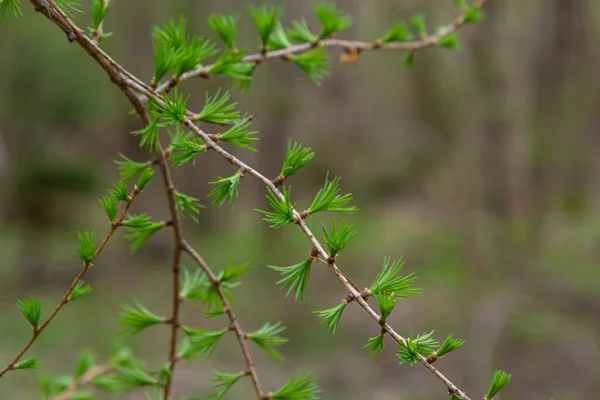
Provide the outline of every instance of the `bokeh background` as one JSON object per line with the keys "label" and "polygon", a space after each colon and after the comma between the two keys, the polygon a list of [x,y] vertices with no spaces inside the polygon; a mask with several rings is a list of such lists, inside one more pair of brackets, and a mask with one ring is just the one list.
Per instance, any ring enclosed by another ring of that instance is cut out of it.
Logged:
{"label": "bokeh background", "polygon": [[[314,148],[318,156],[290,182],[300,207],[306,207],[328,173],[342,177],[342,190],[353,193],[361,212],[348,218],[360,233],[338,259],[342,268],[361,286],[367,286],[377,273],[385,256],[404,257],[407,272],[417,273],[424,294],[400,303],[390,321],[404,335],[435,330],[440,340],[449,332],[466,339],[465,347],[435,364],[474,398],[484,394],[495,368],[507,369],[514,376],[502,399],[593,399],[599,391],[600,262],[600,135],[600,2],[591,0],[489,0],[484,21],[461,30],[462,48],[457,53],[439,49],[419,52],[413,69],[403,67],[401,53],[366,53],[356,67],[337,64],[338,51],[331,50],[335,73],[319,89],[293,64],[275,61],[260,65],[248,94],[234,94],[242,110],[256,114],[254,126],[260,131],[259,153],[235,152],[273,178],[279,171],[288,137]],[[25,2],[23,19],[7,19],[0,26],[0,363],[4,365],[27,340],[30,329],[16,308],[16,301],[32,294],[43,301],[46,316],[79,269],[76,229],[90,228],[102,238],[108,227],[97,198],[118,179],[113,161],[119,151],[138,161],[149,157],[129,132],[139,127],[125,98],[87,54]],[[254,350],[258,371],[266,388],[276,388],[300,369],[315,371],[326,399],[445,399],[444,387],[425,368],[399,365],[391,341],[381,356],[371,359],[361,346],[379,331],[374,322],[355,307],[347,308],[336,336],[332,336],[312,312],[335,305],[346,293],[332,274],[320,264],[312,270],[312,302],[297,304],[276,286],[279,276],[265,265],[290,265],[301,261],[311,248],[298,229],[269,230],[253,208],[266,208],[262,186],[244,178],[236,209],[209,207],[201,212],[199,225],[187,220],[185,230],[198,251],[218,270],[231,262],[249,262],[253,268],[233,297],[243,328],[253,331],[266,321],[283,321],[291,341],[282,349],[286,361],[281,364]],[[66,307],[28,354],[39,356],[43,367],[35,372],[12,372],[1,380],[2,399],[40,399],[39,376],[72,373],[78,352],[89,348],[101,361],[107,358],[119,328],[116,321],[119,307],[135,298],[160,315],[169,313],[171,236],[165,230],[133,257],[120,232],[98,259],[87,279],[94,287],[93,294]],[[103,46],[117,61],[148,82],[152,77],[151,27],[186,14],[192,33],[217,39],[206,24],[210,12],[241,13],[249,1],[117,1],[106,21],[106,29],[115,33]],[[424,11],[431,26],[448,22],[458,13],[451,0],[357,1],[338,1],[356,23],[339,37],[369,40],[381,36],[393,21]],[[243,365],[234,338],[226,338],[212,360],[178,365],[174,393],[204,400],[211,391],[210,367],[237,372]],[[208,182],[236,170],[214,154],[204,154],[192,165],[174,170],[177,185],[183,192],[202,198],[212,189]],[[167,355],[167,328],[157,326],[126,342],[153,367],[161,364]],[[156,219],[167,218],[163,190],[156,181],[134,205],[134,212],[147,212]],[[205,92],[231,86],[231,80],[197,80],[186,82],[182,88],[193,95],[192,108],[200,108]],[[286,21],[305,15],[316,30],[312,1],[286,1]],[[257,37],[248,18],[242,18],[240,41],[249,50],[257,49]],[[185,307],[185,323],[198,327],[219,326],[202,320],[200,310]],[[230,394],[231,399],[252,398],[249,381],[241,381]],[[331,216],[309,221],[316,232]],[[90,13],[76,17],[81,26],[90,25]]]}

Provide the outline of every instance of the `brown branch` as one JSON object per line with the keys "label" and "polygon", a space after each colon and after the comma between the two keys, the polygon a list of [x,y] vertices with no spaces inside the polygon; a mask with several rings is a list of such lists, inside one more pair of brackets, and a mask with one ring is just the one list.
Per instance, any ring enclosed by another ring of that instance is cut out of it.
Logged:
{"label": "brown branch", "polygon": [[220,284],[221,283],[208,264],[188,243],[184,241],[183,246],[183,250],[197,263],[207,276],[210,282],[217,292],[235,334],[245,361],[246,367],[246,372],[250,377],[252,381],[254,389],[258,399],[262,400],[265,396],[260,384],[257,373],[246,342],[246,334],[241,328],[233,309]]}
{"label": "brown branch", "polygon": [[77,284],[81,281],[89,269],[93,266],[93,262],[104,248],[115,232],[122,224],[133,201],[136,195],[140,193],[136,186],[131,193],[127,202],[118,220],[111,223],[111,229],[97,248],[93,258],[89,263],[84,263],[83,267],[74,280],[52,312],[44,322],[38,327],[33,329],[33,333],[30,339],[24,346],[13,358],[9,363],[0,370],[0,378],[7,372],[15,369],[15,365],[35,342],[39,336],[53,320],[60,311],[70,300],[69,298]]}
{"label": "brown branch", "polygon": [[[439,40],[455,32],[465,24],[465,14],[463,13],[450,22],[449,24],[443,27],[435,34],[426,36],[414,41],[382,43],[378,41],[370,42],[345,40],[341,39],[331,38],[312,43],[305,43],[293,45],[287,48],[268,52],[261,52],[243,57],[241,62],[250,63],[260,63],[264,61],[276,59],[283,59],[287,60],[293,55],[301,54],[319,47],[330,48],[340,48],[347,52],[358,52],[383,50],[404,51],[410,51],[414,52],[426,48],[436,46]],[[210,71],[216,64],[211,64],[185,73],[178,77],[174,76],[156,87],[157,93],[167,92],[183,81],[196,77],[209,78],[211,75]],[[477,0],[477,6],[482,7],[487,0]]]}
{"label": "brown branch", "polygon": [[[160,95],[159,91],[167,90],[167,87],[160,87],[155,90],[124,69],[103,51],[90,39],[58,8],[53,0],[30,0],[38,11],[43,10],[45,15],[65,32],[70,41],[77,41],[103,68],[117,85],[131,98],[132,94],[123,88],[128,87],[163,105],[165,104]],[[316,44],[326,47],[339,47],[366,50],[384,49],[395,50],[415,50],[435,45],[438,40],[456,31],[464,23],[464,16],[461,15],[437,34],[424,37],[420,41],[384,44],[326,39]],[[284,196],[270,180],[217,145],[212,139],[212,135],[206,133],[196,126],[190,117],[186,117],[183,123],[201,137],[209,147],[231,163],[242,169],[270,188],[276,196],[283,200]],[[360,295],[360,292],[341,271],[334,262],[329,264],[335,274],[365,312],[380,324],[380,317]],[[314,44],[292,46],[291,48],[247,57],[244,61],[255,62],[265,59],[275,58],[306,51]],[[449,392],[464,400],[470,400],[470,398],[420,355],[419,361],[445,384]],[[302,219],[299,212],[294,209],[294,214],[301,228],[321,257],[328,260],[329,256]],[[388,323],[381,326],[397,343],[405,344],[406,340],[393,329]],[[171,194],[174,189],[165,171],[163,175],[166,184],[166,188]],[[176,253],[183,249],[188,253],[191,248],[184,241],[180,241]],[[174,256],[173,270],[175,275],[179,271],[178,262]],[[243,340],[239,338],[243,333],[238,325],[236,331],[241,347]],[[166,166],[164,154],[161,150],[161,169]],[[253,377],[257,394],[262,392]],[[477,5],[482,6],[486,0],[478,0]],[[173,310],[174,316],[179,307],[174,304]],[[171,368],[177,360],[171,357]],[[170,209],[173,199],[169,195]],[[173,225],[179,224],[174,217]],[[174,283],[174,289],[178,287],[178,283]],[[165,387],[165,395],[169,392]],[[177,80],[183,80],[184,75]],[[231,319],[233,314],[229,314]]]}
{"label": "brown branch", "polygon": [[53,397],[52,400],[68,400],[72,395],[94,379],[99,376],[110,372],[113,368],[109,363],[101,364],[94,366],[89,369],[82,375],[71,383],[66,390],[59,394]]}

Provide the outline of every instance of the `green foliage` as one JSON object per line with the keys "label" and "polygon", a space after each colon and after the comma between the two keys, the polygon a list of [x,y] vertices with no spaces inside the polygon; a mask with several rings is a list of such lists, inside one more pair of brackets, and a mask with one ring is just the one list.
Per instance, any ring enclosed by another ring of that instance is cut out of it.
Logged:
{"label": "green foliage", "polygon": [[413,365],[419,361],[419,355],[426,357],[432,354],[434,350],[439,344],[432,336],[435,331],[418,335],[414,340],[411,333],[403,344],[397,343],[399,349],[397,355],[400,360],[400,364],[407,363]]}
{"label": "green foliage", "polygon": [[281,326],[281,322],[277,322],[273,324],[267,322],[260,328],[256,331],[248,334],[248,338],[254,342],[258,347],[272,355],[275,358],[282,362],[283,358],[274,348],[274,346],[280,346],[286,343],[288,339],[278,335],[286,329],[285,326]]}
{"label": "green foliage", "polygon": [[165,224],[161,222],[150,222],[150,224],[142,228],[129,228],[129,232],[124,238],[132,242],[130,250],[132,254],[136,252],[147,243],[150,238],[157,232],[165,226]]}
{"label": "green foliage", "polygon": [[334,4],[328,3],[321,3],[316,5],[315,12],[322,25],[321,33],[318,36],[318,40],[322,40],[331,36],[338,32],[347,28],[352,24],[352,19],[347,15],[338,10]]}
{"label": "green foliage", "polygon": [[194,222],[198,223],[199,221],[196,215],[198,215],[201,208],[205,208],[205,205],[200,204],[199,199],[182,193],[174,190],[173,194],[176,202],[176,208],[191,218]]}
{"label": "green foliage", "polygon": [[94,357],[92,353],[88,351],[83,351],[80,355],[77,362],[75,370],[75,377],[79,378],[87,372],[91,368],[95,365],[95,361]]}
{"label": "green foliage", "polygon": [[363,349],[367,349],[372,357],[374,357],[381,352],[384,348],[385,343],[384,342],[384,336],[385,335],[381,334],[374,337],[369,338],[367,342],[363,347]]}
{"label": "green foliage", "polygon": [[18,370],[25,369],[35,369],[40,368],[40,364],[38,358],[34,356],[27,358],[20,361],[14,364],[14,369]]}
{"label": "green foliage", "polygon": [[172,70],[175,66],[179,64],[183,57],[183,50],[174,48],[168,43],[161,41],[153,43],[154,67],[154,75],[152,79],[152,84],[155,85],[163,79],[167,73]]}
{"label": "green foliage", "polygon": [[200,67],[205,59],[206,59],[218,53],[215,48],[215,44],[209,40],[202,37],[195,37],[181,48],[179,53],[180,55],[176,69],[175,75],[179,77],[185,73]]}
{"label": "green foliage", "polygon": [[286,384],[276,391],[271,394],[270,398],[274,400],[312,400],[321,399],[318,395],[320,390],[316,383],[316,379],[309,373],[302,376],[297,375],[290,379]]}
{"label": "green foliage", "polygon": [[353,200],[352,194],[346,194],[342,196],[340,194],[341,190],[339,187],[339,182],[340,178],[336,177],[329,181],[327,174],[325,181],[324,187],[317,193],[309,209],[309,214],[314,214],[318,212],[329,211],[348,213],[353,213],[359,210],[356,206],[345,207],[349,202]]}
{"label": "green foliage", "polygon": [[18,300],[18,307],[21,312],[30,324],[34,330],[37,330],[41,317],[41,303],[31,296],[30,298],[23,300]]}
{"label": "green foliage", "polygon": [[95,239],[95,233],[87,231],[79,231],[78,234],[79,241],[78,250],[79,256],[86,266],[89,266],[95,257],[97,249],[94,243]]}
{"label": "green foliage", "polygon": [[236,122],[228,131],[218,135],[219,140],[225,142],[235,145],[235,146],[257,152],[257,150],[251,146],[258,138],[254,136],[259,132],[247,130],[251,125],[251,120],[248,116]]}
{"label": "green foliage", "polygon": [[144,387],[149,387],[158,386],[159,384],[158,380],[145,371],[142,365],[136,363],[128,367],[122,366],[115,367],[119,373],[112,373],[96,377],[93,381],[94,384],[109,391],[114,392],[132,391]]}
{"label": "green foliage", "polygon": [[111,4],[111,1],[99,0],[94,0],[92,7],[92,20],[93,26],[92,24],[93,29],[97,30],[105,18],[107,14],[109,8]]}
{"label": "green foliage", "polygon": [[[196,270],[193,275],[188,270],[184,268],[181,280],[181,296],[193,302],[197,300],[201,301],[206,304],[211,316],[217,316],[223,314],[219,310],[222,305],[222,301],[217,289],[200,270]],[[251,267],[247,264],[236,265],[232,263],[217,274],[218,284],[227,298],[230,298],[230,290],[241,284],[239,280]]]}
{"label": "green foliage", "polygon": [[437,357],[441,357],[444,355],[456,350],[462,346],[466,342],[462,339],[455,338],[452,334],[449,334],[445,340],[436,352]]}
{"label": "green foliage", "polygon": [[152,179],[154,175],[154,170],[152,167],[148,167],[143,170],[137,183],[136,186],[139,191],[141,191],[149,184]]}
{"label": "green foliage", "polygon": [[394,292],[387,295],[383,295],[379,294],[375,295],[375,298],[378,304],[380,311],[380,316],[381,320],[385,321],[391,314],[394,308],[396,303],[399,299]]}
{"label": "green foliage", "polygon": [[147,162],[135,162],[119,152],[119,156],[123,159],[121,160],[116,160],[114,164],[117,164],[120,177],[120,182],[127,184],[133,180],[151,165]]}
{"label": "green foliage", "polygon": [[248,14],[252,19],[259,33],[262,48],[266,49],[270,38],[281,18],[283,14],[283,8],[276,6],[270,6],[264,5],[260,7],[251,6],[248,10]]}
{"label": "green foliage", "polygon": [[414,64],[415,53],[414,51],[410,51],[404,54],[404,56],[403,61],[405,66],[408,67],[412,67]]}
{"label": "green foliage", "polygon": [[81,280],[77,282],[72,291],[68,297],[67,301],[73,301],[88,294],[92,292],[92,288],[89,284],[85,286],[85,281]]}
{"label": "green foliage", "polygon": [[219,185],[208,194],[207,197],[215,197],[212,204],[215,205],[222,205],[228,200],[230,205],[232,209],[234,208],[235,200],[238,196],[238,189],[239,185],[242,175],[238,172],[230,177],[224,177],[218,176],[218,180],[210,182],[208,184]]}
{"label": "green foliage", "polygon": [[407,298],[416,295],[420,293],[420,289],[416,288],[410,288],[409,286],[416,280],[416,276],[412,273],[406,276],[402,276],[398,275],[404,264],[401,260],[395,260],[390,266],[390,257],[386,257],[384,260],[382,270],[376,277],[369,289],[370,294],[389,295],[393,293],[397,298]]}
{"label": "green foliage", "polygon": [[102,196],[99,200],[99,202],[103,207],[108,217],[111,222],[115,220],[117,213],[118,209],[117,205],[117,201],[114,197],[110,196]]}
{"label": "green foliage", "polygon": [[290,138],[287,143],[287,149],[283,166],[279,176],[289,178],[297,172],[313,158],[315,154],[309,147],[303,147],[303,145],[297,142],[292,143]]}
{"label": "green foliage", "polygon": [[283,278],[276,283],[281,286],[281,289],[287,289],[286,298],[293,291],[295,295],[295,301],[298,302],[302,301],[305,295],[308,301],[310,302],[310,277],[311,267],[313,259],[309,257],[302,262],[288,267],[268,266],[268,267],[280,272]]}
{"label": "green foliage", "polygon": [[123,182],[118,182],[120,183],[115,184],[113,188],[114,189],[108,189],[109,195],[115,199],[115,200],[123,202],[127,202],[131,199],[128,191],[127,188]]}
{"label": "green foliage", "polygon": [[283,27],[281,23],[278,23],[275,29],[270,38],[268,49],[272,51],[287,48],[292,45],[287,36]]}
{"label": "green foliage", "polygon": [[186,113],[189,99],[189,95],[184,98],[183,94],[179,93],[177,88],[175,88],[172,100],[167,93],[163,93],[163,100],[165,104],[154,103],[156,109],[152,111],[154,117],[161,118],[162,122],[157,123],[157,127],[166,127],[185,122]]}
{"label": "green foliage", "polygon": [[417,31],[419,38],[423,38],[427,36],[426,21],[425,15],[421,13],[412,16],[410,20],[412,25],[415,29]]}
{"label": "green foliage", "polygon": [[380,41],[381,43],[400,42],[404,42],[413,40],[413,36],[405,21],[400,21],[393,25],[392,27]]}
{"label": "green foliage", "polygon": [[343,312],[348,304],[345,300],[338,305],[332,308],[324,310],[316,311],[315,312],[319,317],[323,318],[323,324],[327,325],[330,331],[334,334]]}
{"label": "green foliage", "polygon": [[199,354],[205,357],[211,357],[220,339],[228,332],[228,327],[217,331],[207,331],[200,329],[194,329],[186,327],[181,328],[188,338],[189,343],[180,354],[185,358],[189,360]]}
{"label": "green foliage", "polygon": [[55,0],[56,4],[60,7],[62,11],[70,17],[75,19],[75,14],[72,13],[74,12],[83,13],[83,10],[81,9],[81,5],[78,1],[70,0]]}
{"label": "green foliage", "polygon": [[288,34],[289,38],[295,42],[302,43],[314,43],[317,39],[313,33],[312,33],[309,28],[304,18],[300,21],[292,21],[292,29],[288,29]]}
{"label": "green foliage", "polygon": [[464,16],[463,23],[472,23],[477,22],[484,18],[484,13],[480,6],[476,3],[469,5],[463,0],[461,1],[456,1],[459,6],[465,11]]}
{"label": "green foliage", "polygon": [[221,371],[217,370],[213,370],[213,375],[211,381],[217,383],[216,387],[217,391],[211,394],[210,397],[212,399],[222,399],[239,379],[247,375],[245,372],[233,373],[228,373]]}
{"label": "green foliage", "polygon": [[0,0],[0,21],[4,20],[7,14],[12,13],[15,18],[22,16],[22,11],[20,7],[20,0]]}
{"label": "green foliage", "polygon": [[240,117],[240,112],[235,110],[238,103],[236,102],[227,104],[230,99],[230,93],[226,90],[221,97],[221,89],[220,87],[212,98],[206,92],[205,97],[206,101],[202,110],[195,118],[196,120],[218,124],[230,124],[236,122]]}
{"label": "green foliage", "polygon": [[328,56],[326,55],[323,47],[320,47],[313,50],[297,55],[292,56],[291,60],[295,62],[309,77],[312,80],[319,86],[320,86],[324,78],[328,77],[331,73],[331,69]]}
{"label": "green foliage", "polygon": [[437,41],[437,45],[440,47],[446,48],[448,49],[455,50],[459,49],[460,45],[458,39],[458,37],[456,33],[452,33],[448,35],[441,38]]}
{"label": "green foliage", "polygon": [[216,14],[218,15],[211,15],[209,19],[209,24],[214,31],[218,34],[221,39],[230,50],[236,50],[237,48],[236,40],[237,34],[237,23],[240,16],[226,16]]}
{"label": "green foliage", "polygon": [[147,214],[143,213],[142,214],[130,217],[125,221],[123,222],[123,226],[133,229],[140,230],[146,230],[152,226],[152,221],[151,223],[150,218]]}
{"label": "green foliage", "polygon": [[181,16],[177,24],[173,19],[169,20],[168,24],[164,25],[163,29],[156,27],[153,28],[153,36],[156,41],[164,43],[170,47],[176,49],[183,47],[187,43],[188,37],[186,33],[187,29],[187,20]]}
{"label": "green foliage", "polygon": [[290,200],[290,189],[287,187],[283,187],[282,192],[285,199],[281,199],[269,188],[267,188],[268,192],[266,198],[273,211],[274,212],[255,209],[255,211],[264,214],[263,220],[271,224],[270,227],[276,229],[291,223],[295,223],[296,219],[294,215],[295,202],[293,205]]}
{"label": "green foliage", "polygon": [[238,89],[244,92],[249,88],[256,65],[252,63],[243,62],[243,56],[242,52],[232,52],[221,55],[209,71],[213,74],[226,76],[236,80]]}
{"label": "green foliage", "polygon": [[132,131],[131,134],[135,136],[140,136],[140,141],[139,146],[142,148],[147,148],[150,152],[155,152],[159,151],[159,135],[158,118],[153,118],[151,122],[142,128],[138,130]]}
{"label": "green foliage", "polygon": [[179,131],[175,136],[171,144],[171,150],[176,153],[169,158],[175,166],[180,166],[192,161],[195,166],[196,155],[206,150],[206,145],[200,142],[200,139],[197,138],[190,133],[186,133]]}
{"label": "green foliage", "polygon": [[155,314],[139,303],[138,301],[134,300],[135,307],[125,305],[119,315],[119,323],[123,326],[122,333],[129,335],[134,335],[151,326],[158,324],[165,323],[166,319]]}
{"label": "green foliage", "polygon": [[322,226],[324,237],[328,247],[330,257],[335,258],[341,250],[345,248],[348,243],[357,233],[356,231],[352,229],[353,225],[348,226],[343,220],[338,230],[335,219],[333,225],[330,233],[324,224]]}
{"label": "green foliage", "polygon": [[501,390],[510,382],[512,375],[504,371],[500,370],[496,370],[494,374],[492,382],[488,391],[485,397],[485,400],[492,400],[497,394]]}

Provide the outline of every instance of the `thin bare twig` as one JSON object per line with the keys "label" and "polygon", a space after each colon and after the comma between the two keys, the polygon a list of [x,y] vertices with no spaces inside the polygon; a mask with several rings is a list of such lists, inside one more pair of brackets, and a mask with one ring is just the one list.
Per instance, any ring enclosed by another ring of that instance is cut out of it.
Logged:
{"label": "thin bare twig", "polygon": [[112,223],[110,230],[97,248],[93,258],[89,263],[84,263],[82,269],[74,279],[72,283],[52,312],[42,324],[38,328],[33,329],[33,333],[30,339],[25,345],[13,358],[9,363],[0,370],[0,378],[7,372],[15,369],[15,364],[19,361],[40,335],[53,320],[60,311],[70,300],[69,298],[77,284],[81,281],[89,269],[93,266],[93,262],[104,248],[113,235],[116,230],[121,226],[134,199],[140,192],[136,187],[131,193],[127,202],[118,220]]}

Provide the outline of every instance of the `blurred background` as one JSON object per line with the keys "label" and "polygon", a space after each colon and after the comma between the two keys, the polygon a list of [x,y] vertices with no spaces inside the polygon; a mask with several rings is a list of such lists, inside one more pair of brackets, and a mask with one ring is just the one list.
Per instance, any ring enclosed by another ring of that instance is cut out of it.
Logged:
{"label": "blurred background", "polygon": [[[414,69],[404,68],[399,52],[365,53],[357,66],[338,65],[338,50],[331,50],[334,74],[319,88],[295,65],[276,60],[259,66],[248,94],[234,93],[241,110],[256,114],[254,127],[260,131],[259,152],[233,151],[269,177],[278,175],[288,137],[314,148],[317,157],[290,181],[299,208],[306,208],[328,173],[342,177],[342,191],[353,193],[360,212],[347,218],[359,233],[339,258],[339,264],[359,286],[369,286],[386,255],[406,260],[405,272],[415,272],[424,294],[400,302],[390,322],[404,336],[434,330],[441,341],[448,332],[467,340],[463,348],[435,364],[474,398],[484,395],[496,367],[513,373],[513,380],[503,393],[502,399],[593,399],[600,389],[599,331],[600,191],[600,49],[600,2],[589,0],[489,0],[484,21],[461,30],[462,47],[458,52],[436,49],[417,53]],[[0,364],[4,365],[26,341],[31,330],[16,308],[16,301],[32,294],[43,301],[46,316],[79,270],[76,230],[89,228],[102,238],[109,227],[97,199],[119,178],[113,162],[119,151],[138,162],[150,158],[129,132],[140,127],[125,97],[81,48],[66,41],[63,33],[23,1],[25,17],[0,24]],[[379,328],[356,307],[348,307],[334,337],[312,312],[336,305],[346,292],[324,265],[313,265],[311,303],[297,304],[275,285],[280,276],[265,265],[288,266],[302,261],[312,248],[297,228],[270,230],[253,208],[266,209],[263,186],[244,178],[235,209],[211,207],[207,198],[198,224],[185,220],[185,234],[217,271],[231,262],[249,262],[253,267],[233,297],[242,326],[250,332],[266,321],[281,321],[287,326],[284,364],[253,351],[264,388],[277,389],[299,369],[317,374],[324,399],[446,399],[444,386],[422,367],[399,365],[391,340],[382,354],[373,360],[361,347]],[[67,306],[27,354],[40,356],[41,370],[9,373],[2,380],[2,399],[40,399],[40,376],[72,373],[79,352],[89,348],[100,361],[107,359],[118,332],[118,307],[138,299],[157,314],[169,313],[171,236],[165,229],[133,256],[119,231],[85,279],[94,286],[93,294]],[[206,20],[214,12],[242,14],[240,43],[252,52],[258,48],[256,32],[243,11],[249,1],[149,0],[142,2],[117,1],[107,18],[105,29],[114,33],[103,48],[128,69],[149,83],[153,72],[151,29],[183,14],[188,17],[191,33],[217,39]],[[337,4],[354,17],[354,26],[338,37],[369,40],[382,36],[393,22],[424,11],[431,27],[449,22],[458,12],[451,0],[345,1]],[[229,336],[220,344],[212,360],[178,364],[174,394],[205,400],[211,391],[210,367],[235,372],[244,368],[236,343]],[[196,163],[173,171],[179,190],[202,199],[213,189],[207,182],[233,174],[236,169],[214,154],[201,154]],[[166,360],[168,329],[155,326],[132,340],[124,339],[153,368]],[[156,220],[168,218],[163,190],[156,180],[134,204],[133,212],[147,212]],[[233,85],[228,79],[196,80],[181,85],[192,97],[192,109],[200,109],[206,92]],[[285,21],[305,16],[315,31],[318,25],[312,14],[313,1],[285,1]],[[197,308],[185,306],[184,322],[195,327],[221,327],[224,321],[206,322]],[[251,399],[250,380],[242,380],[230,394],[231,399]],[[332,215],[308,221],[317,234]],[[76,16],[81,27],[91,25],[90,13]]]}

